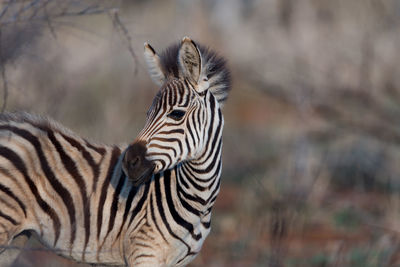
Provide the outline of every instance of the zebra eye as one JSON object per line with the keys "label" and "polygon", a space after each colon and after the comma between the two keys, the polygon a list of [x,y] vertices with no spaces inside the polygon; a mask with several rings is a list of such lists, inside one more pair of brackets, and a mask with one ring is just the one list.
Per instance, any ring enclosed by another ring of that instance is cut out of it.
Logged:
{"label": "zebra eye", "polygon": [[173,119],[179,121],[177,120],[183,119],[181,118],[185,115],[185,111],[179,110],[173,110],[172,112],[168,114],[168,118],[169,117]]}

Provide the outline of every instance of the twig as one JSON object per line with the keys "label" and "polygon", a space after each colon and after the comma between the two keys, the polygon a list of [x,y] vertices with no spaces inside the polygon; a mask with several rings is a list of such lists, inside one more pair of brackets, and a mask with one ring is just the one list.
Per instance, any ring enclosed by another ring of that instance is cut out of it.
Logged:
{"label": "twig", "polygon": [[17,18],[9,20],[3,21],[5,22],[0,22],[0,26],[4,26],[9,25],[15,23],[20,23],[33,22],[46,20],[47,18],[52,19],[54,19],[64,17],[74,17],[86,15],[93,15],[102,14],[108,11],[110,9],[103,9],[99,10],[96,10],[85,13],[80,12],[82,11],[74,12],[65,12],[61,13],[51,16],[43,16],[31,18],[17,19]]}
{"label": "twig", "polygon": [[9,5],[5,5],[1,12],[0,13],[0,19],[5,15],[9,7]]}
{"label": "twig", "polygon": [[6,69],[5,65],[6,65],[3,59],[2,42],[2,32],[0,27],[0,70],[3,83],[3,91],[4,89],[3,96],[3,102],[1,110],[1,113],[4,113],[5,110],[7,105],[8,93],[8,85],[6,75]]}
{"label": "twig", "polygon": [[51,34],[55,40],[56,38],[57,40],[57,36],[55,30],[49,17],[50,17],[47,10],[47,4],[42,8],[44,8],[44,12],[46,17],[46,21]]}
{"label": "twig", "polygon": [[22,13],[28,10],[33,7],[41,1],[39,0],[36,0],[32,1],[25,6],[26,7],[21,8],[21,10],[19,10],[17,14],[13,15],[15,16],[19,16]]}
{"label": "twig", "polygon": [[48,1],[43,1],[45,2],[40,5],[37,5],[33,12],[30,16],[29,18],[33,18],[36,17],[37,13],[39,12],[41,8],[45,9],[49,2],[53,0],[46,0]]}
{"label": "twig", "polygon": [[[309,103],[311,111],[320,116],[331,124],[337,126],[341,129],[360,133],[385,142],[400,145],[400,130],[397,126],[398,119],[400,111],[391,110],[383,106],[366,91],[354,92],[347,90],[336,89],[331,92],[328,98],[314,96]],[[256,88],[262,92],[281,101],[290,105],[298,104],[291,94],[287,93],[289,90],[280,85],[270,84],[256,77],[250,77],[250,83]],[[356,106],[363,111],[363,117],[352,115],[352,111]],[[366,114],[372,118],[365,120]],[[341,103],[340,107],[337,103]]]}
{"label": "twig", "polygon": [[98,5],[93,5],[95,6],[91,6],[87,7],[84,9],[78,12],[79,15],[83,15],[89,13],[92,9],[97,10],[98,10]]}
{"label": "twig", "polygon": [[[32,0],[25,4],[20,4],[14,1],[10,1],[3,4],[2,10],[0,12],[0,26],[5,26],[10,24],[30,22],[33,21],[46,21],[57,18],[64,17],[90,15],[103,14],[109,11],[111,8],[104,8],[97,4],[85,6],[80,2],[55,0]],[[47,12],[47,6],[51,6],[53,10],[51,12]],[[8,13],[12,13],[7,16],[4,16]],[[74,6],[80,7],[78,10]]]}
{"label": "twig", "polygon": [[4,89],[3,98],[3,104],[1,109],[1,113],[4,113],[5,110],[7,105],[8,93],[8,85],[6,75],[5,68],[5,64],[2,64],[1,70],[1,74],[3,82],[3,91]]}
{"label": "twig", "polygon": [[128,50],[132,57],[135,63],[134,66],[134,74],[136,75],[138,71],[137,66],[137,61],[138,63],[137,57],[133,49],[132,44],[132,39],[129,33],[129,32],[125,26],[121,21],[119,15],[118,9],[113,8],[115,9],[110,10],[109,14],[113,23],[115,29],[119,32],[121,36],[123,36]]}
{"label": "twig", "polygon": [[[16,31],[13,35],[23,34],[23,30],[29,27],[28,23],[31,24],[36,22],[47,25],[52,36],[57,39],[56,31],[57,22],[61,22],[58,18],[75,17],[108,13],[110,16],[112,13],[112,20],[114,28],[120,32],[127,45],[129,51],[135,62],[134,72],[137,73],[136,63],[137,59],[131,44],[131,38],[128,31],[119,18],[117,10],[101,5],[99,1],[89,3],[85,1],[63,0],[38,0],[18,1],[14,0],[2,1],[0,12],[0,78],[2,79],[3,95],[3,103],[1,107],[0,112],[5,112],[7,105],[8,93],[8,85],[6,65],[12,55],[8,50],[15,51],[16,47],[12,47],[12,43],[5,45],[8,40],[6,33],[10,30],[14,31],[14,28],[6,28],[10,26],[15,27]],[[22,46],[21,42],[18,42],[17,48]],[[110,12],[112,9],[114,12]]]}

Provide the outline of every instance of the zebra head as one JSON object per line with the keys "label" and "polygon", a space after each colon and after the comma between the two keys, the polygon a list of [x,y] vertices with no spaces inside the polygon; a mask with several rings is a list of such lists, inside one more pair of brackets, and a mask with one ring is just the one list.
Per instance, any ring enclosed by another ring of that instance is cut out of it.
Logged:
{"label": "zebra head", "polygon": [[196,160],[205,157],[207,146],[217,145],[211,139],[221,139],[223,120],[222,114],[220,109],[227,97],[230,86],[230,76],[224,60],[208,49],[198,45],[186,36],[179,44],[171,46],[159,56],[149,44],[145,43],[144,53],[150,74],[154,82],[161,86],[148,111],[145,126],[136,139],[125,151],[123,162],[123,169],[136,186],[150,179],[151,175],[174,167],[182,162]]}

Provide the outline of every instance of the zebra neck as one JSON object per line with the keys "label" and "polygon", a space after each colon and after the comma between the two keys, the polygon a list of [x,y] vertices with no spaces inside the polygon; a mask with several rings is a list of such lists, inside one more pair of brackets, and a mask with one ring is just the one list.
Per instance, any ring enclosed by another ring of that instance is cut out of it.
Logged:
{"label": "zebra neck", "polygon": [[207,143],[208,148],[203,155],[197,159],[190,160],[185,162],[181,165],[183,170],[186,170],[186,175],[191,177],[195,179],[201,183],[206,183],[219,178],[221,171],[222,159],[221,161],[222,141],[222,137],[221,139],[222,132],[219,132],[216,136],[215,140],[211,143]]}
{"label": "zebra neck", "polygon": [[[197,206],[203,209],[211,209],[219,191],[220,185],[220,179],[222,163],[221,156],[221,147],[222,141],[220,141],[218,146],[214,147],[210,152],[199,160],[194,160],[185,162],[175,167],[178,187],[181,194],[191,200],[198,203]],[[195,197],[196,198],[188,197],[188,194]]]}

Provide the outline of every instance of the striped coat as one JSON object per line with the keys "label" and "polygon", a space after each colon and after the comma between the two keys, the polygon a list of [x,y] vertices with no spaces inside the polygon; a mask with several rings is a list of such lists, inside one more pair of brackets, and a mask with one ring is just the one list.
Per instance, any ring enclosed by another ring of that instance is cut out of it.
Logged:
{"label": "striped coat", "polygon": [[220,107],[226,97],[230,87],[229,76],[223,60],[207,49],[198,46],[187,37],[180,44],[171,47],[159,57],[150,45],[145,44],[145,55],[152,79],[162,86],[149,110],[146,125],[133,143],[119,146],[98,145],[80,137],[49,119],[25,113],[0,114],[0,244],[6,248],[19,233],[33,233],[47,246],[59,254],[82,262],[134,266],[183,266],[192,260],[199,251],[210,230],[211,210],[219,190],[220,180],[223,118]]}

